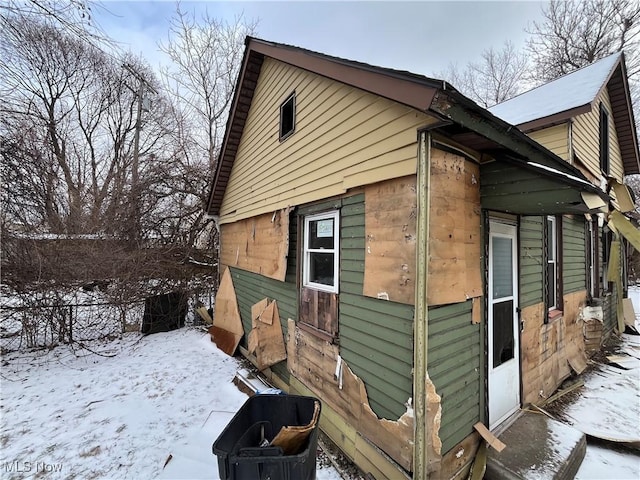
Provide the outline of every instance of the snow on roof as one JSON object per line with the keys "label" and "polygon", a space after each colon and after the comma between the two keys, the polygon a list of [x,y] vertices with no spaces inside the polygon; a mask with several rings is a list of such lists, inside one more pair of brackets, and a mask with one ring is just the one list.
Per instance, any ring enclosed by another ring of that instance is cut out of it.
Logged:
{"label": "snow on roof", "polygon": [[611,74],[622,54],[619,52],[608,56],[592,64],[496,105],[488,109],[493,114],[513,125],[519,125],[589,104],[593,101]]}

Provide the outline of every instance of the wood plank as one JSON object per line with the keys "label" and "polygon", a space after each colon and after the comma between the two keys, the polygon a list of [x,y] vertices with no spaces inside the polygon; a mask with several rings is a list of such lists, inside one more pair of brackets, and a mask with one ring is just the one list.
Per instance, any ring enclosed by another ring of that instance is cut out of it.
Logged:
{"label": "wood plank", "polygon": [[289,209],[283,209],[273,213],[233,223],[224,224],[221,228],[221,263],[242,269],[281,281],[285,281],[289,243]]}
{"label": "wood plank", "polygon": [[415,291],[415,271],[416,211],[416,183],[415,176],[409,176],[383,182],[365,187],[365,226],[366,250],[363,289],[363,295],[406,304],[413,304]]}
{"label": "wood plank", "polygon": [[474,429],[482,436],[490,447],[494,448],[497,452],[501,452],[507,446],[496,437],[496,436],[491,433],[483,423],[479,422],[474,425]]}

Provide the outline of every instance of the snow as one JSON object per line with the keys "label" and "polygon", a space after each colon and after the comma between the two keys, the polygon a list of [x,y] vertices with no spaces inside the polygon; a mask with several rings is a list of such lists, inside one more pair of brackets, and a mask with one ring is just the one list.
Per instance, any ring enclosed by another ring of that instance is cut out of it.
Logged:
{"label": "snow", "polygon": [[603,86],[610,76],[621,57],[621,53],[615,53],[585,67],[489,108],[491,113],[513,125],[518,125],[592,103]]}
{"label": "snow", "polygon": [[[136,333],[125,334],[122,339],[106,342],[90,342],[91,349],[99,355],[62,346],[49,350],[10,353],[3,356],[1,391],[0,477],[4,479],[36,478],[46,473],[48,478],[85,479],[217,478],[217,461],[211,450],[212,443],[247,398],[231,383],[240,362],[222,353],[210,340],[209,335],[192,327],[143,337]],[[332,480],[341,478],[335,469],[326,467],[318,470],[318,480]],[[163,471],[170,454],[171,459]]]}
{"label": "snow", "polygon": [[590,187],[593,187],[593,184],[592,184],[586,180],[580,178],[560,171],[551,167],[533,162],[527,162],[527,164],[533,167],[546,170],[555,174],[563,176],[568,179],[581,183]]}

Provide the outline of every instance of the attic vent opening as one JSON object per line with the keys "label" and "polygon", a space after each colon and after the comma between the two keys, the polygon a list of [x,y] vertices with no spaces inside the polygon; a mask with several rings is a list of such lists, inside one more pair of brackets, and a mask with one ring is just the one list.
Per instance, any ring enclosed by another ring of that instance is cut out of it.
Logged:
{"label": "attic vent opening", "polygon": [[281,142],[283,140],[295,132],[295,91],[280,105],[280,129],[279,138]]}

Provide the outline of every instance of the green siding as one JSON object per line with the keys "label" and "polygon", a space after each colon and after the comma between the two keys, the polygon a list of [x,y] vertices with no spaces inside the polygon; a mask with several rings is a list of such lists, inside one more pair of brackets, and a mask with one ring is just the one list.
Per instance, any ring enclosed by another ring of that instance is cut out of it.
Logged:
{"label": "green siding", "polygon": [[585,228],[584,219],[579,217],[563,217],[562,226],[562,237],[563,249],[562,253],[563,263],[562,267],[563,285],[563,293],[566,294],[586,289],[586,249]]}
{"label": "green siding", "polygon": [[442,416],[440,435],[443,445],[442,451],[447,452],[473,431],[473,425],[483,418],[481,398],[484,394],[481,360],[484,348],[483,335],[480,324],[472,324],[472,301],[429,309],[428,354],[428,370],[437,392],[441,396]]}
{"label": "green siding", "polygon": [[579,190],[533,171],[505,162],[499,160],[481,165],[480,172],[480,188],[481,204],[483,209],[526,215],[558,214],[576,211],[575,205],[582,203]]}
{"label": "green siding", "polygon": [[364,195],[360,194],[342,200],[341,219],[341,260],[339,310],[340,353],[351,369],[365,383],[371,407],[379,417],[397,420],[406,410],[405,404],[412,395],[413,335],[413,306],[380,300],[363,296],[365,241]]}
{"label": "green siding", "polygon": [[522,308],[543,302],[543,233],[544,217],[538,216],[526,216],[521,218],[520,225],[520,307]]}

